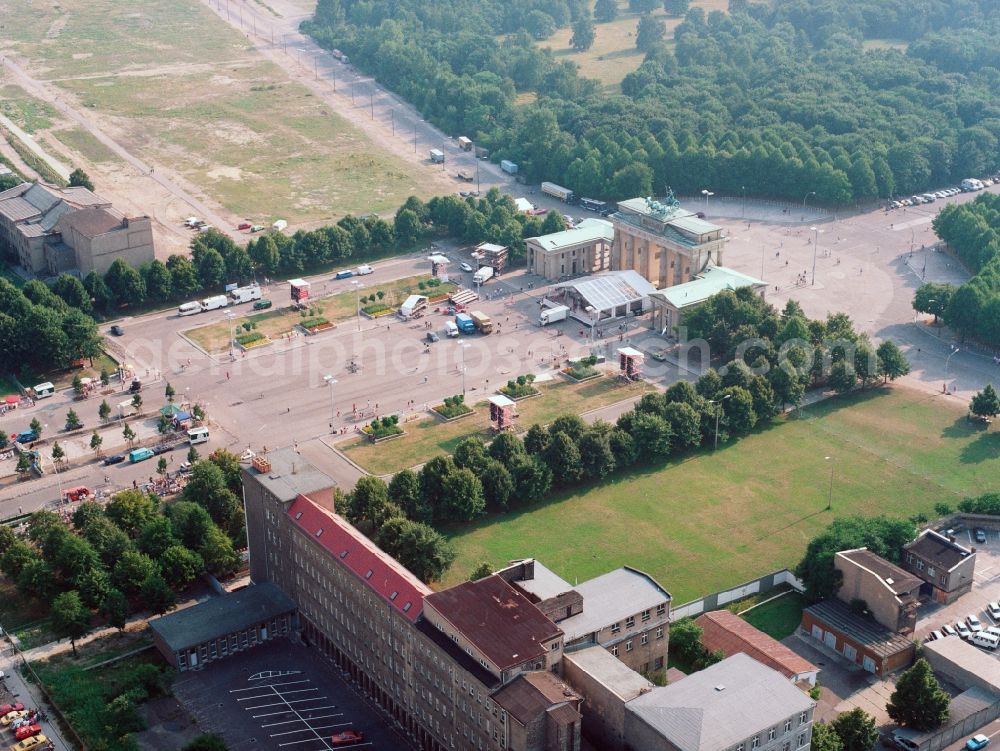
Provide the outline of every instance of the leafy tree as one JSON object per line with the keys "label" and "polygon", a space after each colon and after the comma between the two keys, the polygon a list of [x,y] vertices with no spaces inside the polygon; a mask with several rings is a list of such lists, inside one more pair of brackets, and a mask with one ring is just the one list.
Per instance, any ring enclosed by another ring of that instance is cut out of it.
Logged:
{"label": "leafy tree", "polygon": [[27,474],[31,469],[32,465],[32,461],[30,457],[27,453],[19,453],[16,468],[16,472],[22,475]]}
{"label": "leafy tree", "polygon": [[493,574],[494,570],[492,566],[489,562],[484,561],[479,563],[469,576],[469,581],[476,581],[482,578],[484,578]]}
{"label": "leafy tree", "polygon": [[579,441],[579,451],[581,459],[582,477],[589,480],[600,480],[613,472],[616,467],[616,458],[611,446],[610,436],[611,438],[612,427],[604,422],[591,427]]}
{"label": "leafy tree", "polygon": [[142,529],[155,517],[159,501],[153,496],[138,490],[125,490],[114,495],[106,507],[105,516],[133,539],[137,538]]}
{"label": "leafy tree", "polygon": [[122,433],[124,439],[129,447],[131,447],[136,437],[136,433],[127,422],[124,426]]}
{"label": "leafy tree", "polygon": [[442,483],[441,512],[443,518],[448,520],[469,521],[481,515],[485,510],[485,502],[482,485],[479,479],[470,469],[459,468],[448,474]]}
{"label": "leafy tree", "polygon": [[878,373],[883,376],[884,382],[902,377],[910,372],[910,366],[905,356],[896,344],[890,340],[886,340],[879,345],[876,351],[878,366]]}
{"label": "leafy tree", "polygon": [[41,438],[43,430],[43,426],[37,417],[33,417],[29,425],[30,430],[39,438]]}
{"label": "leafy tree", "polygon": [[970,402],[969,409],[971,414],[981,418],[995,418],[1000,412],[1000,398],[997,393],[992,384],[987,384],[982,390],[974,394]]}
{"label": "leafy tree", "polygon": [[66,534],[63,538],[52,560],[64,581],[74,581],[99,566],[99,557],[91,544],[85,538],[70,534]]}
{"label": "leafy tree", "polygon": [[639,20],[636,36],[636,46],[639,51],[648,53],[652,48],[663,40],[666,34],[666,31],[664,23],[650,15],[644,15]]}
{"label": "leafy tree", "polygon": [[199,554],[179,544],[175,544],[165,549],[159,559],[162,575],[171,587],[178,589],[182,588],[199,576],[204,570],[204,562]]}
{"label": "leafy tree", "polygon": [[211,289],[220,287],[225,279],[226,270],[225,261],[220,252],[211,247],[195,248],[192,254],[192,258],[197,279],[201,287]]}
{"label": "leafy tree", "polygon": [[149,573],[142,583],[138,594],[145,608],[158,615],[162,614],[173,608],[176,602],[176,597],[174,593],[158,570]]}
{"label": "leafy tree", "polygon": [[87,520],[82,529],[84,538],[90,543],[99,556],[104,567],[111,571],[125,551],[132,549],[132,543],[129,536],[102,514]]}
{"label": "leafy tree", "polygon": [[414,245],[422,236],[424,232],[422,223],[416,212],[408,209],[403,209],[397,213],[395,220],[394,227],[395,235],[399,243],[404,246]]}
{"label": "leafy tree", "polygon": [[822,532],[811,540],[804,556],[795,569],[796,574],[804,583],[807,596],[815,602],[833,596],[840,587],[841,579],[833,564],[835,554],[842,550],[866,547],[874,553],[894,563],[899,563],[901,547],[912,540],[917,533],[913,523],[907,520],[891,519],[883,516],[875,517],[850,516],[836,519]]}
{"label": "leafy tree", "polygon": [[124,594],[118,589],[110,589],[107,593],[100,607],[100,614],[106,618],[109,625],[123,632],[127,623],[128,612],[128,601]]}
{"label": "leafy tree", "polygon": [[830,724],[820,722],[816,722],[813,726],[811,742],[811,749],[814,751],[843,751],[843,744],[840,737]]}
{"label": "leafy tree", "polygon": [[524,456],[526,453],[524,445],[520,438],[512,432],[503,432],[494,437],[489,447],[489,455],[505,466],[509,467],[516,457]]}
{"label": "leafy tree", "polygon": [[405,469],[394,475],[388,486],[388,496],[390,501],[400,507],[408,518],[418,522],[429,523],[432,519],[431,509],[424,501],[419,476],[411,470]]}
{"label": "leafy tree", "polygon": [[65,452],[57,440],[53,445],[51,454],[54,462],[58,464],[62,462],[65,458]]}
{"label": "leafy tree", "polygon": [[485,460],[484,465],[477,474],[481,481],[486,507],[491,511],[501,511],[507,508],[509,500],[515,489],[514,479],[507,467],[497,460],[491,458]]}
{"label": "leafy tree", "polygon": [[537,423],[530,426],[524,438],[523,445],[527,453],[531,455],[539,456],[543,455],[548,448],[550,440],[550,435]]}
{"label": "leafy tree", "polygon": [[389,501],[388,487],[382,479],[371,475],[363,475],[357,482],[352,492],[348,497],[346,507],[342,512],[347,520],[356,526],[373,531],[378,529],[384,522]]}
{"label": "leafy tree", "polygon": [[214,461],[203,461],[194,465],[187,484],[182,492],[182,496],[185,500],[197,503],[206,509],[214,522],[221,527],[227,528],[240,509],[240,501],[227,484],[225,472]]}
{"label": "leafy tree", "polygon": [[157,473],[161,475],[166,474],[167,470],[167,461],[166,457],[161,456],[158,460],[157,465]]}
{"label": "leafy tree", "polygon": [[16,580],[28,564],[35,560],[40,561],[41,557],[36,549],[22,540],[19,539],[10,544],[0,559],[0,569],[8,578]]}
{"label": "leafy tree", "polygon": [[158,260],[153,261],[141,267],[140,272],[143,279],[148,297],[153,300],[162,302],[171,299],[173,292],[173,278],[171,272],[164,263]]}
{"label": "leafy tree", "polygon": [[721,653],[711,653],[707,651],[702,642],[703,630],[691,618],[685,618],[671,624],[669,651],[672,659],[690,670],[701,670],[721,660]]}
{"label": "leafy tree", "polygon": [[617,0],[596,0],[594,11],[594,17],[597,21],[606,23],[616,19],[618,12],[618,7]]}
{"label": "leafy tree", "polygon": [[[220,736],[212,734],[204,734],[196,738],[183,747],[182,751],[229,751],[228,747]],[[325,0],[320,0],[321,6]]]}
{"label": "leafy tree", "polygon": [[135,305],[139,304],[145,299],[146,293],[145,284],[139,272],[122,259],[118,257],[111,265],[104,279],[112,294],[115,304],[120,306],[128,304]]}
{"label": "leafy tree", "polygon": [[929,664],[924,658],[920,658],[915,664],[900,676],[896,683],[896,687],[887,706],[887,711],[891,719],[902,725],[921,731],[929,731],[940,727],[948,720],[950,697],[941,687],[934,675]]}
{"label": "leafy tree", "polygon": [[103,440],[96,430],[94,430],[90,439],[89,444],[90,448],[96,453],[100,452]]}
{"label": "leafy tree", "polygon": [[477,436],[473,436],[463,440],[456,446],[452,457],[456,467],[469,469],[478,475],[486,465],[487,457],[485,443]]}
{"label": "leafy tree", "polygon": [[173,294],[180,297],[190,296],[201,288],[196,268],[189,257],[174,254],[169,257],[166,264],[171,276],[170,287]]}
{"label": "leafy tree", "polygon": [[659,0],[629,0],[628,8],[632,12],[646,14],[650,13],[656,9],[659,4]]}
{"label": "leafy tree", "polygon": [[443,536],[427,525],[400,518],[393,518],[386,522],[380,530],[376,538],[376,543],[420,579],[428,583],[439,580],[449,568],[455,557],[455,552],[452,546]]}
{"label": "leafy tree", "polygon": [[69,591],[56,596],[52,603],[51,614],[51,625],[54,632],[62,638],[70,638],[74,658],[77,656],[75,641],[90,632],[90,612],[84,605],[78,593],[74,591]]}
{"label": "leafy tree", "polygon": [[137,546],[140,551],[158,561],[167,549],[178,544],[170,517],[156,515],[149,519],[142,528],[136,541]]}
{"label": "leafy tree", "polygon": [[912,305],[915,311],[934,315],[934,324],[937,324],[939,317],[945,314],[948,308],[955,290],[951,284],[924,283],[916,290]]}
{"label": "leafy tree", "polygon": [[435,520],[442,517],[442,501],[444,493],[444,483],[446,479],[456,468],[451,458],[438,456],[432,458],[424,464],[420,472],[421,485],[424,502],[431,511]]}
{"label": "leafy tree", "polygon": [[548,427],[549,435],[553,437],[558,433],[565,433],[574,443],[578,443],[583,436],[587,431],[588,427],[584,420],[577,415],[561,415],[554,420]]}
{"label": "leafy tree", "polygon": [[186,459],[192,466],[200,460],[200,456],[195,446],[189,447]]}
{"label": "leafy tree", "polygon": [[515,492],[508,501],[508,504],[515,500],[522,504],[540,501],[547,495],[552,485],[553,479],[552,472],[540,457],[526,455],[515,459],[510,468],[515,485]]}
{"label": "leafy tree", "polygon": [[829,386],[839,393],[845,393],[854,389],[857,385],[858,378],[855,370],[853,364],[843,360],[838,360],[831,365],[830,372],[827,381]]}
{"label": "leafy tree", "polygon": [[841,714],[831,723],[831,728],[840,739],[844,751],[871,751],[879,740],[879,735],[875,719],[858,706],[849,711]]}
{"label": "leafy tree", "polygon": [[150,574],[157,572],[157,565],[148,555],[130,550],[123,553],[112,570],[111,581],[113,586],[129,596],[139,592],[144,582]]}
{"label": "leafy tree", "polygon": [[132,400],[132,406],[137,410],[141,410],[143,403],[142,397],[140,393],[134,393]]}
{"label": "leafy tree", "polygon": [[[540,10],[536,9],[528,12],[524,22],[524,26],[528,33],[537,40],[547,39],[556,31],[556,23],[550,15]],[[398,236],[398,227],[397,229],[397,238]]]}
{"label": "leafy tree", "polygon": [[33,559],[26,562],[16,579],[18,589],[24,598],[33,598],[41,602],[48,602],[57,589],[57,581],[51,565],[43,559]]}
{"label": "leafy tree", "polygon": [[70,173],[69,180],[69,185],[72,187],[82,187],[93,192],[94,186],[88,175],[80,168],[76,168]]}
{"label": "leafy tree", "polygon": [[240,562],[239,554],[235,551],[231,539],[220,529],[213,524],[206,531],[204,541],[197,552],[203,557],[207,571],[216,576],[226,576],[237,570]]}
{"label": "leafy tree", "polygon": [[114,295],[110,288],[101,276],[92,271],[84,278],[83,282],[88,294],[88,299],[93,301],[92,304],[94,308],[101,310],[108,310],[112,304],[114,299]]}
{"label": "leafy tree", "polygon": [[111,408],[106,400],[102,400],[101,405],[100,403],[98,413],[100,418],[104,423],[109,419],[111,412]]}
{"label": "leafy tree", "polygon": [[592,19],[588,17],[582,17],[573,23],[573,30],[570,42],[571,47],[577,51],[584,51],[590,49],[593,45],[596,38],[596,33],[594,23]]}
{"label": "leafy tree", "polygon": [[554,211],[549,211],[545,216],[542,225],[542,234],[550,234],[563,231],[567,228],[565,220],[560,212]]}
{"label": "leafy tree", "polygon": [[165,396],[168,402],[173,402],[176,392],[175,390],[168,381],[165,388]]}
{"label": "leafy tree", "polygon": [[570,436],[564,432],[560,431],[554,434],[543,456],[545,462],[551,471],[554,482],[558,485],[568,485],[578,480],[582,474],[582,464],[580,451]]}

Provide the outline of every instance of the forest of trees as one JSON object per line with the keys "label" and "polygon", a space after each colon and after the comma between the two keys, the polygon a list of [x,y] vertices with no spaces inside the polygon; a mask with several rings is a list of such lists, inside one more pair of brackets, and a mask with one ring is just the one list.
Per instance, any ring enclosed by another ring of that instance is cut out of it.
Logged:
{"label": "forest of trees", "polygon": [[960,205],[950,204],[941,210],[932,223],[935,232],[975,275],[966,283],[957,288],[948,284],[927,283],[918,288],[913,301],[914,309],[939,316],[964,339],[973,338],[994,348],[1000,348],[1000,196],[984,192],[972,202]]}
{"label": "forest of trees", "polygon": [[[843,0],[762,4],[731,0],[728,14],[691,8],[673,34],[673,48],[664,42],[652,43],[640,68],[623,79],[620,95],[609,95],[597,82],[579,77],[573,63],[536,44],[557,29],[591,19],[587,0],[441,0],[319,0],[315,18],[302,26],[323,46],[347,51],[356,65],[405,98],[447,134],[468,136],[491,151],[491,159],[512,159],[529,180],[554,180],[583,194],[616,199],[661,192],[667,184],[682,195],[706,188],[722,193],[783,197],[798,200],[813,190],[820,202],[839,203],[910,193],[992,171],[1000,165],[1000,78],[993,67],[1000,56],[993,41],[1000,28],[991,0],[877,0],[863,5]],[[907,46],[864,45],[869,39],[891,39]],[[522,91],[538,95],[526,105],[515,102]],[[667,12],[684,11],[683,4],[666,0]],[[600,7],[598,20],[609,18],[608,8]]]}

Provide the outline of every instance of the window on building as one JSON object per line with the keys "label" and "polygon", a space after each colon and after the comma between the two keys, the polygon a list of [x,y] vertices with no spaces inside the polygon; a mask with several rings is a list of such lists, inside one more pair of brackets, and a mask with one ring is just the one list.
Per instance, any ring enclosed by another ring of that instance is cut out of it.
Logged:
{"label": "window on building", "polygon": [[642,611],[641,616],[642,621],[647,621],[650,619],[651,615],[651,609],[647,609]]}
{"label": "window on building", "polygon": [[930,566],[928,566],[927,571],[928,576],[933,577],[936,575],[936,571],[934,567]]}
{"label": "window on building", "polygon": [[789,732],[792,728],[792,719],[787,719],[784,725],[784,732]]}
{"label": "window on building", "polygon": [[939,581],[940,585],[945,586],[947,583],[947,574],[943,574],[939,577]]}
{"label": "window on building", "polygon": [[745,743],[741,743],[736,746],[735,751],[745,751]]}
{"label": "window on building", "polygon": [[666,610],[666,604],[662,603],[657,606],[656,612],[657,616],[661,616],[665,614]]}
{"label": "window on building", "polygon": [[620,622],[616,622],[612,624],[611,628],[611,632],[612,634],[616,634],[620,632],[621,628],[621,626]]}
{"label": "window on building", "polygon": [[611,650],[611,652],[615,657],[619,656],[619,649],[618,645],[614,645]]}
{"label": "window on building", "polygon": [[798,735],[797,743],[798,747],[801,747],[805,745],[807,737],[805,733],[803,733]]}
{"label": "window on building", "polygon": [[664,661],[662,657],[658,657],[654,659],[654,670],[658,670],[662,669],[664,665]]}
{"label": "window on building", "polygon": [[768,732],[768,740],[770,741],[775,739],[777,735],[777,728],[771,728]]}
{"label": "window on building", "polygon": [[751,744],[751,749],[756,749],[759,747],[760,737],[759,735],[752,737]]}
{"label": "window on building", "polygon": [[632,640],[628,640],[627,642],[626,640],[626,652],[631,652],[633,648],[633,644]]}
{"label": "window on building", "polygon": [[807,721],[808,715],[808,711],[804,711],[800,714],[799,719],[799,725],[803,724]]}
{"label": "window on building", "polygon": [[647,633],[643,633],[640,640],[642,645],[644,645],[648,643],[648,635]]}
{"label": "window on building", "polygon": [[658,627],[656,630],[656,638],[658,639],[662,639],[664,635],[664,631],[663,627]]}
{"label": "window on building", "polygon": [[635,623],[635,616],[629,616],[626,620],[626,628],[630,628],[634,627]]}

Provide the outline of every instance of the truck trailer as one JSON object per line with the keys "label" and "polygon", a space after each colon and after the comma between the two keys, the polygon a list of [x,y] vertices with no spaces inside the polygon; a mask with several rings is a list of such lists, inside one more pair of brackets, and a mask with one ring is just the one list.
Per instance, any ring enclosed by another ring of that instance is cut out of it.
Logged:
{"label": "truck trailer", "polygon": [[399,308],[399,315],[405,319],[411,318],[422,312],[426,307],[428,303],[428,297],[421,295],[410,295]]}
{"label": "truck trailer", "polygon": [[472,140],[464,136],[460,136],[457,140],[459,146],[462,150],[467,151],[471,151],[473,146]]}
{"label": "truck trailer", "polygon": [[509,174],[513,175],[518,173],[518,165],[510,160],[503,160],[500,162],[500,166],[503,171]]}
{"label": "truck trailer", "polygon": [[567,203],[571,203],[575,200],[575,195],[573,191],[551,182],[542,182],[540,187],[542,192],[557,198]]}
{"label": "truck trailer", "polygon": [[478,285],[481,285],[493,277],[495,273],[493,267],[485,266],[478,269],[473,276],[473,282]]}
{"label": "truck trailer", "polygon": [[261,299],[262,296],[260,287],[256,284],[252,284],[247,286],[234,289],[229,293],[232,300],[233,304],[239,304]]}
{"label": "truck trailer", "polygon": [[458,313],[455,318],[455,323],[458,329],[462,333],[469,334],[474,333],[475,329],[476,329],[475,324],[471,316],[465,313]]}
{"label": "truck trailer", "polygon": [[567,319],[570,311],[568,307],[564,305],[559,305],[554,307],[541,310],[539,317],[539,324],[543,326]]}
{"label": "truck trailer", "polygon": [[432,149],[429,153],[429,158],[432,163],[439,164],[443,164],[445,161],[445,154],[441,150],[437,149]]}
{"label": "truck trailer", "polygon": [[480,331],[484,335],[492,332],[492,321],[487,315],[480,311],[472,311],[470,314],[476,329]]}

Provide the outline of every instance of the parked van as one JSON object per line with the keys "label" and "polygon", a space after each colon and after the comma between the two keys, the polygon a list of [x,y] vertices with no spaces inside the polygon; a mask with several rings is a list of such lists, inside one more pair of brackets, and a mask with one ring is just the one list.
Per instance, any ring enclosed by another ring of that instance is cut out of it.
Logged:
{"label": "parked van", "polygon": [[34,386],[33,391],[36,399],[46,398],[54,395],[54,385],[50,382],[45,382]]}
{"label": "parked van", "polygon": [[986,632],[976,632],[971,634],[969,641],[973,644],[980,647],[991,650],[996,650],[1000,644],[1000,637]]}
{"label": "parked van", "polygon": [[208,442],[210,436],[208,428],[202,426],[187,430],[188,439],[190,444],[193,445],[201,443]]}
{"label": "parked van", "polygon": [[154,453],[151,449],[143,447],[144,448],[135,449],[129,452],[128,457],[130,463],[137,463],[150,458],[154,456]]}
{"label": "parked van", "polygon": [[201,304],[197,302],[188,302],[180,305],[178,308],[178,316],[187,316],[200,313],[202,310]]}
{"label": "parked van", "polygon": [[445,327],[446,335],[450,338],[458,337],[460,334],[459,328],[455,322],[450,320],[445,322]]}

